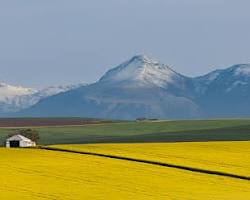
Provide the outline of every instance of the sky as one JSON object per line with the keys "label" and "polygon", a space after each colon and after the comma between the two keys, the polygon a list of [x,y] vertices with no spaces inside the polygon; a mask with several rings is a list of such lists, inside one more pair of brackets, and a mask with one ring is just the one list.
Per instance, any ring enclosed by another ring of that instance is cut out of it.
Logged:
{"label": "sky", "polygon": [[107,0],[103,1],[97,0],[27,0],[23,1],[17,0],[0,0],[0,81],[22,86],[41,88],[53,85],[64,85],[84,82],[89,83],[97,81],[107,70],[118,65],[133,56],[139,54],[146,54],[154,59],[171,66],[175,71],[188,76],[198,76],[218,68],[225,68],[237,63],[250,63],[250,0]]}

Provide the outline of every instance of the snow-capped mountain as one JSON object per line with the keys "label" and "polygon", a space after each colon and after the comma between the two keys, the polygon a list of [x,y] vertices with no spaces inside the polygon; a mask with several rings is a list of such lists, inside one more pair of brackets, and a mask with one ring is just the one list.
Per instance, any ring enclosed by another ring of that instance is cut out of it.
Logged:
{"label": "snow-capped mountain", "polygon": [[163,89],[178,96],[185,96],[185,95],[189,96],[189,94],[184,94],[191,88],[193,88],[193,83],[191,79],[176,72],[168,66],[160,63],[150,58],[145,55],[137,55],[129,60],[114,68],[108,71],[99,81],[100,84],[111,85],[118,85],[123,88],[130,87],[158,87]]}
{"label": "snow-capped mountain", "polygon": [[73,90],[45,99],[22,113],[23,115],[44,116],[81,116],[103,118],[128,119],[134,119],[139,117],[156,118],[164,118],[168,117],[177,118],[188,118],[200,116],[199,106],[190,98],[187,98],[191,95],[193,88],[193,84],[192,79],[177,73],[167,66],[150,59],[148,57],[139,55],[110,70],[97,82],[93,84]]}
{"label": "snow-capped mountain", "polygon": [[[241,64],[239,65],[235,65],[219,72],[216,78],[209,84],[210,86],[211,87],[217,86],[216,91],[221,91],[219,92],[227,93],[232,92],[236,90],[236,91],[241,93],[242,91],[240,90],[245,90],[246,93],[250,82],[250,65],[246,64]],[[211,91],[211,88],[207,88],[210,89]]]}
{"label": "snow-capped mountain", "polygon": [[112,84],[117,84],[121,83],[130,84],[130,83],[142,85],[150,85],[154,84],[156,86],[165,88],[170,84],[175,84],[177,80],[182,79],[182,76],[174,71],[169,67],[158,62],[150,59],[144,55],[139,55],[134,57],[128,61],[108,71],[100,80],[100,82],[108,82]]}
{"label": "snow-capped mountain", "polygon": [[[97,118],[126,119],[132,119],[144,117],[149,118],[169,119],[192,118],[223,117],[241,117],[250,116],[250,65],[246,64],[236,65],[223,70],[215,70],[203,76],[193,78],[187,77],[176,72],[168,66],[153,60],[144,55],[140,55],[132,58],[105,73],[98,82],[88,85],[81,85],[70,87],[53,87],[42,90],[19,96],[13,101],[17,108],[16,110],[24,109],[15,114],[18,116],[35,116],[39,117],[46,116],[79,116]],[[12,109],[15,108],[12,103]]]}
{"label": "snow-capped mountain", "polygon": [[195,93],[199,96],[204,95],[204,94],[206,91],[208,87],[220,74],[223,70],[215,70],[203,76],[200,76],[193,79],[193,82],[195,86]]}
{"label": "snow-capped mountain", "polygon": [[0,114],[14,112],[24,109],[28,108],[39,102],[41,100],[47,97],[51,96],[70,90],[71,90],[82,86],[86,84],[81,84],[65,86],[54,86],[48,87],[44,89],[39,90],[17,86],[9,85],[5,83],[1,83],[0,86]]}
{"label": "snow-capped mountain", "polygon": [[21,96],[31,95],[37,92],[36,90],[29,88],[25,88],[25,87],[9,85],[5,83],[0,83],[0,113],[6,113],[12,111],[16,111],[15,109],[13,110],[13,102],[17,99],[23,97]]}
{"label": "snow-capped mountain", "polygon": [[0,102],[6,102],[10,100],[19,96],[25,95],[29,95],[35,93],[36,91],[36,90],[29,88],[25,88],[25,87],[9,85],[5,83],[0,83]]}
{"label": "snow-capped mountain", "polygon": [[23,109],[28,108],[34,105],[44,98],[59,94],[60,93],[75,89],[82,86],[84,86],[87,84],[77,84],[75,85],[69,85],[65,86],[61,85],[57,86],[51,86],[44,89],[39,90],[36,92],[32,94],[28,95],[24,95],[14,99],[15,100],[11,102],[14,103],[18,109],[19,110]]}
{"label": "snow-capped mountain", "polygon": [[208,116],[235,117],[250,116],[250,64],[241,64],[239,65],[235,65],[224,70],[219,70],[216,76],[210,83],[205,86],[205,91],[197,101],[198,101],[200,105]]}

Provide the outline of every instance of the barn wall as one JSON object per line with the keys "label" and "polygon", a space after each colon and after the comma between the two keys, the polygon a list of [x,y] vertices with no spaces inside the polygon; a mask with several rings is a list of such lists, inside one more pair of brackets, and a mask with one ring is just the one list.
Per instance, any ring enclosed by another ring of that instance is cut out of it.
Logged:
{"label": "barn wall", "polygon": [[26,143],[24,141],[20,141],[20,147],[26,147]]}
{"label": "barn wall", "polygon": [[9,148],[10,146],[10,144],[7,140],[6,145],[6,147]]}
{"label": "barn wall", "polygon": [[32,141],[23,140],[19,140],[21,139],[17,137],[13,137],[13,138],[10,139],[12,140],[6,140],[6,144],[5,145],[8,149],[10,146],[10,141],[15,141],[13,140],[18,141],[19,141],[19,147],[31,147],[36,146],[36,143]]}
{"label": "barn wall", "polygon": [[20,147],[30,147],[35,146],[35,143],[33,142],[24,141],[20,141]]}

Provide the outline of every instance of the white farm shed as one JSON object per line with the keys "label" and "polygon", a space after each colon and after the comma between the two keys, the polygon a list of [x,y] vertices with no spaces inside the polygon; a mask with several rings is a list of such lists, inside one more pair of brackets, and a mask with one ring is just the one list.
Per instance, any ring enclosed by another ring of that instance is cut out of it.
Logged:
{"label": "white farm shed", "polygon": [[36,143],[33,141],[21,135],[17,134],[18,135],[14,135],[7,139],[6,142],[6,147],[29,147],[36,146]]}

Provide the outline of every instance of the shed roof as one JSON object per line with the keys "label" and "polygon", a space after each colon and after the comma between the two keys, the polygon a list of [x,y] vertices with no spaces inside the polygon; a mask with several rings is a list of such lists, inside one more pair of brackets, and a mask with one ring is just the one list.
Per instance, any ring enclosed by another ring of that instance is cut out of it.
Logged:
{"label": "shed roof", "polygon": [[30,139],[23,136],[19,134],[15,135],[14,135],[7,139],[7,141],[11,141],[15,140],[20,141],[25,141],[32,142],[32,140],[30,140]]}

